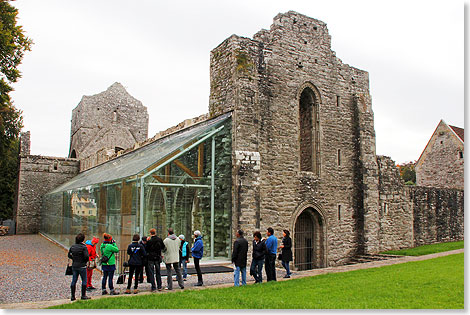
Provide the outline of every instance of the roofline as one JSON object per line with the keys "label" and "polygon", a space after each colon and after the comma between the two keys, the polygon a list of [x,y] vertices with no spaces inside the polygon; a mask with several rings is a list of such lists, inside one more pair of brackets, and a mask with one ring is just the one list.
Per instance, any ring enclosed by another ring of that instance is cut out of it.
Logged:
{"label": "roofline", "polygon": [[126,152],[124,152],[119,155],[112,156],[111,158],[101,163],[80,172],[78,173],[82,173],[95,168],[101,165],[120,158],[128,154],[132,153],[141,149],[157,141],[159,141],[168,137],[186,130],[190,128],[198,126],[198,125],[211,120],[219,117],[228,113],[232,113],[230,114],[231,116],[233,111],[229,111],[206,119],[180,129],[156,139],[149,141],[152,138],[149,138],[141,142],[139,142],[138,141],[139,147],[130,149],[129,151],[125,150],[124,151]]}
{"label": "roofline", "polygon": [[[452,132],[456,137],[457,138],[459,139],[462,144],[464,144],[464,142],[461,138],[454,130],[450,125],[447,125]],[[452,126],[457,128],[464,129],[459,127],[454,126]]]}

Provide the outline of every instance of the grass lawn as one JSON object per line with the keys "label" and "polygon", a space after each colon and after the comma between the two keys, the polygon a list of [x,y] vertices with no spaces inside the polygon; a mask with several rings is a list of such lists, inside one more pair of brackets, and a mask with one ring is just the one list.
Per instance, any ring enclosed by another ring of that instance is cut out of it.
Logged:
{"label": "grass lawn", "polygon": [[270,309],[274,308],[287,309],[439,309],[464,309],[464,254],[457,254],[428,260],[348,272],[322,275],[286,281],[265,283],[235,288],[235,287],[199,290],[189,290],[165,294],[156,294],[127,297],[104,298],[61,305],[51,308],[118,309],[152,309],[156,308],[167,309],[175,308],[182,309]]}
{"label": "grass lawn", "polygon": [[399,250],[382,252],[384,254],[398,255],[411,256],[418,256],[448,251],[458,249],[464,248],[464,241],[459,241],[455,242],[440,243],[420,246],[413,248]]}

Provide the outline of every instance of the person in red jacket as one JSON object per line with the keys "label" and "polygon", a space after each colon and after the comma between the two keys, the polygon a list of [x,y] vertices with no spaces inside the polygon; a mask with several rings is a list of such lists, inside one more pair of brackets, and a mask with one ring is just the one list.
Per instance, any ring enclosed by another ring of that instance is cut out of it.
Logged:
{"label": "person in red jacket", "polygon": [[96,245],[99,241],[99,239],[95,237],[93,237],[91,241],[87,240],[85,244],[88,250],[89,256],[89,264],[87,264],[87,291],[95,290],[96,288],[92,286],[92,277],[94,268],[96,268],[96,264],[95,260],[97,256],[96,249]]}

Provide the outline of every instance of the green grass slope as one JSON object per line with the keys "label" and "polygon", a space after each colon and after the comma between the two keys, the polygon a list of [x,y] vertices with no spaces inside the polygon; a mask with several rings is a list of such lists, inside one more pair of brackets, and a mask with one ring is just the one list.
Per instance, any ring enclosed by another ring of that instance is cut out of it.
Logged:
{"label": "green grass slope", "polygon": [[115,309],[219,309],[464,309],[464,254],[457,254],[423,261],[412,262],[377,268],[309,277],[279,282],[274,282],[238,287],[198,290],[189,290],[166,294],[156,294],[126,297],[107,298],[83,301],[57,306],[52,308]]}
{"label": "green grass slope", "polygon": [[398,255],[411,256],[418,256],[436,253],[465,248],[464,247],[464,241],[456,241],[458,242],[436,243],[437,244],[424,245],[413,248],[399,250],[393,251],[388,251],[382,253],[384,254]]}

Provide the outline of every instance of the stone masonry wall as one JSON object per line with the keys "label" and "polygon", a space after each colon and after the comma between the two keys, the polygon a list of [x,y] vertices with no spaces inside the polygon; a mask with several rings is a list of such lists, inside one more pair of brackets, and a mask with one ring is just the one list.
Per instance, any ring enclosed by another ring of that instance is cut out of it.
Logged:
{"label": "stone masonry wall", "polygon": [[464,239],[464,190],[424,187],[409,187],[409,194],[413,209],[414,219],[413,223],[414,227],[414,245],[417,246],[441,242],[455,241]]}
{"label": "stone masonry wall", "polygon": [[35,155],[20,155],[19,179],[16,215],[17,234],[38,233],[40,226],[40,212],[41,202],[43,195],[75,176],[79,170],[79,160],[68,158],[48,157]]}
{"label": "stone masonry wall", "polygon": [[379,191],[380,199],[379,218],[378,222],[379,226],[379,241],[378,252],[413,247],[413,217],[412,206],[409,200],[408,192],[400,176],[399,171],[394,161],[385,156],[377,156],[379,171]]}
{"label": "stone masonry wall", "polygon": [[417,185],[422,186],[444,188],[464,189],[464,144],[451,130],[442,120],[434,133],[416,166],[416,171]]}
{"label": "stone masonry wall", "polygon": [[[233,111],[233,149],[234,165],[243,165],[247,158],[240,156],[240,152],[247,152],[260,157],[259,170],[254,168],[257,164],[248,163],[233,171],[234,194],[233,227],[239,226],[246,231],[249,241],[254,228],[263,231],[270,226],[275,229],[275,235],[281,240],[283,229],[291,230],[295,246],[295,221],[304,209],[311,207],[321,216],[321,220],[324,243],[315,245],[323,248],[324,257],[320,259],[326,265],[340,264],[359,251],[364,250],[364,225],[370,235],[378,225],[366,221],[374,220],[377,215],[378,195],[378,179],[375,155],[375,138],[367,72],[359,70],[342,63],[331,49],[331,40],[325,23],[291,11],[276,16],[270,30],[261,30],[251,39],[232,35],[211,52],[211,90],[209,111],[212,116],[228,111]],[[306,87],[313,91],[319,114],[319,122],[320,174],[300,170],[299,119],[299,97]],[[358,215],[363,219],[362,231],[358,231]],[[373,249],[377,247],[377,237],[367,237],[375,242]],[[356,183],[359,176],[361,184]]]}
{"label": "stone masonry wall", "polygon": [[111,149],[118,147],[124,149],[131,147],[137,142],[146,141],[148,134],[148,117],[147,108],[139,101],[130,95],[120,83],[114,83],[105,92],[90,96],[84,96],[78,105],[72,110],[70,157],[75,153],[75,158],[84,159],[90,156],[94,156],[96,152],[104,148]]}

